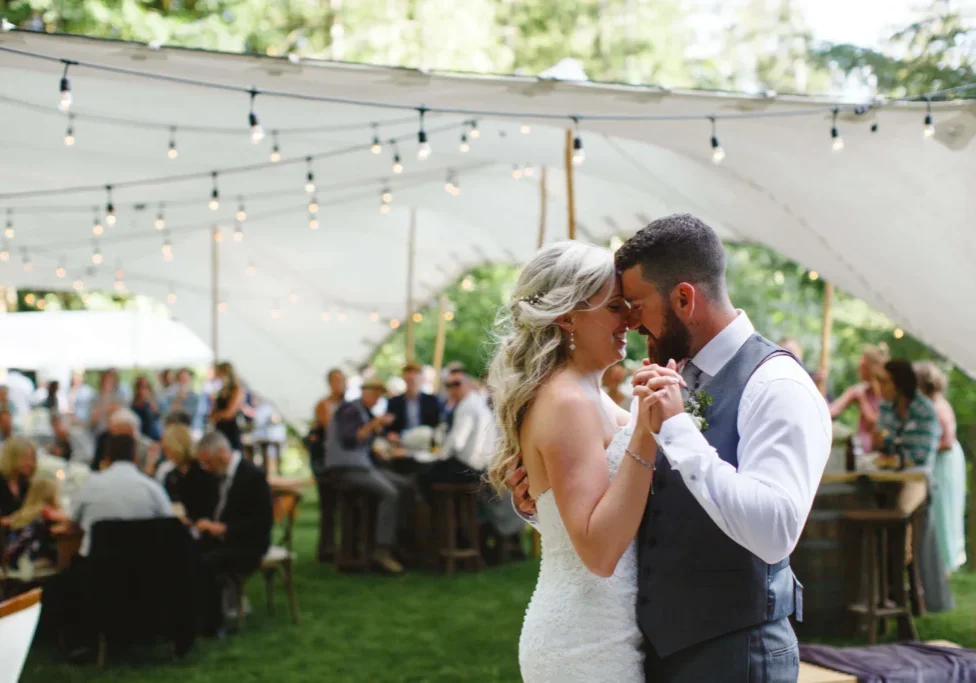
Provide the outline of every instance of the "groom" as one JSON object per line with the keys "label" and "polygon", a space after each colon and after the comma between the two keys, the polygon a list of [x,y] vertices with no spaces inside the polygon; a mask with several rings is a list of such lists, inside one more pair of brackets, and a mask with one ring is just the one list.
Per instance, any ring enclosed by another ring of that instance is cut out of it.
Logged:
{"label": "groom", "polygon": [[826,404],[807,373],[794,358],[756,333],[746,314],[731,306],[725,280],[726,256],[716,232],[700,220],[685,213],[656,220],[630,238],[615,254],[624,294],[632,309],[632,326],[648,337],[649,365],[635,374],[634,383],[644,383],[657,374],[668,374],[667,360],[685,361],[681,373],[697,405],[694,417],[685,413],[685,401],[676,385],[664,391],[652,415],[658,450],[652,490],[639,533],[638,621],[646,640],[646,681],[658,683],[722,683],[796,682],[799,665],[797,641],[787,617],[802,618],[802,587],[789,568],[789,558],[808,516],[831,446],[831,423]]}

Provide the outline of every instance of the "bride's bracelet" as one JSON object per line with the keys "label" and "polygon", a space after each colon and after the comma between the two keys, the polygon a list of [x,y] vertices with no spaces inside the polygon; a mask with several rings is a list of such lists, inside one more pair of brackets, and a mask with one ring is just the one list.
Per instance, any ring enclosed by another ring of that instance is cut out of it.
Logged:
{"label": "bride's bracelet", "polygon": [[638,455],[630,450],[625,448],[625,453],[631,457],[644,467],[649,469],[654,470],[654,464],[646,461]]}

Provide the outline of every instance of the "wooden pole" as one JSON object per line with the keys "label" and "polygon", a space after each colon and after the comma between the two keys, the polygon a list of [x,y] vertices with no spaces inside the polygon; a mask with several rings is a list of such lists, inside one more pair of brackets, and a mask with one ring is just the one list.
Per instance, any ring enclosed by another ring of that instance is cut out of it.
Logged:
{"label": "wooden pole", "polygon": [[567,129],[565,133],[565,165],[567,196],[568,224],[568,238],[573,241],[576,236],[575,203],[574,186],[573,145],[573,133],[571,129]]}
{"label": "wooden pole", "polygon": [[211,341],[214,367],[219,361],[219,253],[218,228],[215,226],[212,231],[211,238],[211,314]]}
{"label": "wooden pole", "polygon": [[435,345],[433,360],[434,377],[433,382],[433,390],[436,395],[440,388],[441,371],[443,364],[445,346],[446,334],[448,300],[446,296],[442,295],[440,299]]}
{"label": "wooden pole", "polygon": [[540,216],[537,245],[540,250],[544,244],[547,219],[547,202],[548,198],[547,191],[547,169],[544,165],[541,169],[540,182]]}
{"label": "wooden pole", "polygon": [[834,296],[834,286],[832,282],[824,282],[821,346],[821,353],[818,371],[818,388],[825,397],[827,393],[827,380],[829,371],[832,329],[832,308]]}
{"label": "wooden pole", "polygon": [[[970,572],[976,571],[976,464],[972,464],[969,468],[968,483],[968,491],[967,496],[969,509],[968,512],[967,551],[967,567]],[[969,430],[969,442],[971,445],[971,453],[976,454],[976,427],[971,426]]]}
{"label": "wooden pole", "polygon": [[413,293],[415,261],[416,233],[416,209],[412,207],[410,211],[407,252],[407,276],[406,293],[407,297],[406,306],[407,310],[406,331],[406,362],[415,362],[415,323],[413,318],[414,314],[414,298]]}

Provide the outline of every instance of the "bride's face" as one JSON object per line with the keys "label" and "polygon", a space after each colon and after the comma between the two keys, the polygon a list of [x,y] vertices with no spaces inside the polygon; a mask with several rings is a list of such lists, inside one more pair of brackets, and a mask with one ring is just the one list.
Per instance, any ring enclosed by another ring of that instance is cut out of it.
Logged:
{"label": "bride's face", "polygon": [[615,279],[589,300],[586,310],[579,310],[573,314],[573,327],[576,349],[571,354],[573,358],[592,366],[607,367],[618,362],[626,356],[626,335],[628,328],[629,308],[622,295],[618,279]]}

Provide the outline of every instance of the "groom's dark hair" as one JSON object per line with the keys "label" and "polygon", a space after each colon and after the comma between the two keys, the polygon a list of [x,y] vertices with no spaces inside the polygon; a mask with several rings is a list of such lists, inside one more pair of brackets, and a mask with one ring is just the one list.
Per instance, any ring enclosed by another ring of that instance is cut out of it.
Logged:
{"label": "groom's dark hair", "polygon": [[715,231],[701,220],[689,214],[674,214],[653,221],[626,241],[616,252],[615,259],[617,271],[621,273],[635,266],[640,266],[642,278],[655,286],[662,295],[667,296],[680,282],[687,282],[696,286],[711,300],[718,300],[726,295],[725,271],[726,267],[726,256],[722,243]]}

